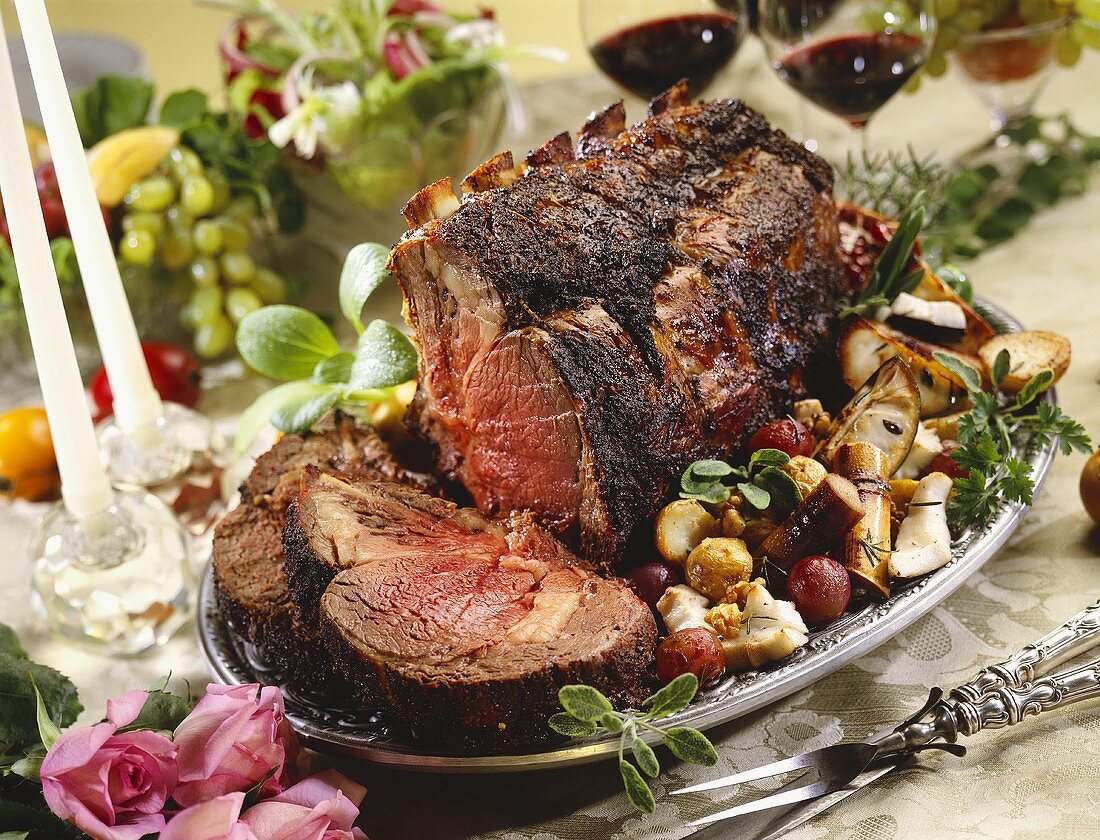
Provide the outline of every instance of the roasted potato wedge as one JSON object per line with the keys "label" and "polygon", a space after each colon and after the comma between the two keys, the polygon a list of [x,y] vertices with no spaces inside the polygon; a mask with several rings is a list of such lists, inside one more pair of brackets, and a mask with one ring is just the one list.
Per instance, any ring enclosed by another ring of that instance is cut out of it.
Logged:
{"label": "roasted potato wedge", "polygon": [[658,551],[664,559],[671,563],[682,565],[692,551],[705,539],[719,536],[721,530],[718,521],[704,507],[701,503],[693,499],[682,499],[673,502],[663,508],[658,514],[655,524],[655,542]]}

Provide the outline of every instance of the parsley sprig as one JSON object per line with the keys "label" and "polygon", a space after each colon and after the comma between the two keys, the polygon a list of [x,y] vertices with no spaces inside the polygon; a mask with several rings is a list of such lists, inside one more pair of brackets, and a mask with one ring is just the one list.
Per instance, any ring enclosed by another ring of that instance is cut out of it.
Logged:
{"label": "parsley sprig", "polygon": [[747,465],[736,467],[720,460],[703,460],[692,463],[681,477],[681,498],[693,499],[714,505],[723,505],[731,496],[735,487],[747,502],[760,511],[772,507],[777,513],[786,514],[793,510],[802,500],[802,493],[793,478],[782,469],[791,459],[781,450],[766,448],[753,452]]}
{"label": "parsley sprig", "polygon": [[1056,440],[1061,453],[1069,455],[1072,451],[1091,452],[1090,439],[1083,426],[1040,397],[1053,384],[1054,376],[1051,370],[1039,371],[1015,396],[1002,393],[1001,386],[1012,365],[1008,350],[1001,350],[990,369],[994,390],[984,391],[980,372],[957,357],[936,351],[935,359],[957,375],[965,385],[972,408],[958,420],[958,447],[950,454],[953,460],[968,471],[965,477],[954,479],[954,492],[947,509],[950,524],[957,528],[984,524],[992,516],[1001,500],[1032,504],[1035,485],[1029,462],[1011,455],[1013,441],[1027,435],[1035,445],[1043,447]]}
{"label": "parsley sprig", "polygon": [[[588,737],[601,728],[610,733],[619,735],[618,762],[627,797],[638,810],[648,814],[656,810],[653,794],[643,776],[655,779],[661,771],[655,752],[640,736],[640,730],[648,730],[659,734],[664,745],[678,758],[689,763],[712,766],[718,762],[718,754],[709,739],[696,729],[683,726],[663,728],[653,722],[680,711],[691,702],[698,690],[698,680],[692,673],[685,673],[674,679],[643,702],[641,711],[617,712],[608,699],[594,687],[586,685],[568,685],[559,690],[559,700],[564,711],[550,717],[548,724],[552,730],[567,737]],[[625,758],[627,748],[632,754],[637,767]]]}
{"label": "parsley sprig", "polygon": [[923,265],[908,269],[918,237],[924,224],[925,214],[923,203],[923,193],[918,193],[902,215],[896,230],[881,252],[866,286],[855,298],[842,300],[838,308],[838,315],[841,319],[857,315],[873,315],[880,307],[890,305],[902,292],[911,292],[919,284],[924,272]]}

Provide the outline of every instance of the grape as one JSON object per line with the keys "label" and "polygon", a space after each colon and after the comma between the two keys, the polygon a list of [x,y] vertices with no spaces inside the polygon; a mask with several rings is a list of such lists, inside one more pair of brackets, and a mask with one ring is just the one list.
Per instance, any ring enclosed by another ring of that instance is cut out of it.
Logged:
{"label": "grape", "polygon": [[161,259],[167,269],[174,271],[179,270],[188,264],[194,255],[195,250],[191,234],[186,230],[174,229],[168,233],[161,246]]}
{"label": "grape", "polygon": [[246,252],[225,252],[221,258],[221,269],[227,281],[233,284],[241,284],[248,283],[255,274],[256,268],[253,260]]}
{"label": "grape", "polygon": [[127,262],[133,265],[146,266],[152,262],[156,251],[156,241],[152,234],[143,230],[133,230],[124,235],[119,245],[119,255]]}
{"label": "grape", "polygon": [[226,295],[226,311],[233,324],[239,324],[244,317],[261,307],[263,303],[259,296],[249,288],[232,288]]}
{"label": "grape", "polygon": [[1072,67],[1079,61],[1083,47],[1071,37],[1063,37],[1058,40],[1055,46],[1055,57],[1059,64],[1065,67]]}
{"label": "grape", "polygon": [[690,628],[675,632],[661,641],[656,652],[656,669],[659,680],[666,684],[684,673],[694,673],[702,686],[719,679],[724,672],[724,654],[717,636],[710,630],[703,628]]}
{"label": "grape", "polygon": [[1091,49],[1100,50],[1100,19],[1094,20],[1078,18],[1070,26],[1070,35],[1076,42]]}
{"label": "grape", "polygon": [[251,195],[243,195],[232,200],[227,206],[222,214],[224,217],[238,221],[247,222],[256,217],[259,213],[259,208],[255,197]]}
{"label": "grape", "polygon": [[788,595],[805,621],[810,624],[823,624],[834,620],[843,614],[850,602],[851,586],[847,570],[833,559],[823,555],[816,555],[803,558],[790,569],[786,582]]}
{"label": "grape", "polygon": [[190,229],[194,223],[194,216],[188,213],[181,207],[177,205],[168,209],[165,215],[169,226],[182,229]]}
{"label": "grape", "polygon": [[678,568],[662,561],[655,561],[644,564],[633,569],[629,572],[626,579],[630,587],[640,599],[652,608],[656,607],[657,602],[668,588],[683,582],[682,574]]}
{"label": "grape", "polygon": [[125,234],[135,230],[141,230],[152,234],[155,238],[161,236],[167,228],[164,215],[151,212],[143,212],[139,211],[124,215],[121,222],[121,229]]}
{"label": "grape", "polygon": [[803,424],[790,418],[787,418],[771,422],[758,430],[750,439],[749,448],[752,452],[766,448],[777,449],[784,452],[791,457],[799,455],[807,456],[812,452],[813,442],[809,432]]}
{"label": "grape", "polygon": [[180,198],[184,210],[196,217],[204,216],[211,212],[214,205],[215,197],[214,188],[206,177],[193,175],[185,178],[181,185]]}
{"label": "grape", "polygon": [[192,237],[195,247],[199,253],[209,257],[214,257],[221,253],[224,246],[223,230],[216,222],[207,219],[197,221],[192,231]]}
{"label": "grape", "polygon": [[251,242],[251,236],[246,225],[239,221],[222,217],[217,220],[217,224],[221,231],[224,242],[224,248],[229,251],[245,251]]}
{"label": "grape", "polygon": [[214,320],[200,323],[194,337],[194,349],[198,355],[208,359],[216,358],[226,351],[233,340],[235,333],[234,327],[225,316],[221,315]]}
{"label": "grape", "polygon": [[190,264],[189,271],[192,281],[199,286],[213,287],[219,282],[220,274],[218,264],[215,260],[209,257],[198,257]]}
{"label": "grape", "polygon": [[209,323],[222,317],[224,294],[220,287],[213,286],[211,287],[199,287],[192,292],[187,305],[192,311],[191,316],[195,325]]}
{"label": "grape", "polygon": [[123,200],[126,205],[136,210],[159,212],[164,211],[172,205],[176,198],[176,190],[171,180],[164,176],[154,175],[133,185]]}
{"label": "grape", "polygon": [[922,477],[933,472],[941,472],[953,479],[958,478],[965,478],[968,474],[966,470],[951,457],[951,452],[958,448],[959,444],[952,440],[945,440],[943,444],[943,449],[929,463],[923,472]]}
{"label": "grape", "polygon": [[258,268],[255,275],[251,280],[249,284],[265,304],[280,304],[285,302],[287,297],[287,290],[284,280],[272,270],[265,268]]}
{"label": "grape", "polygon": [[167,166],[178,182],[182,182],[188,175],[201,175],[204,171],[202,161],[194,151],[184,146],[178,146],[169,153],[167,161]]}
{"label": "grape", "polygon": [[225,209],[230,200],[231,192],[229,184],[224,175],[216,171],[208,171],[206,176],[210,183],[213,191],[213,201],[210,213],[217,213]]}

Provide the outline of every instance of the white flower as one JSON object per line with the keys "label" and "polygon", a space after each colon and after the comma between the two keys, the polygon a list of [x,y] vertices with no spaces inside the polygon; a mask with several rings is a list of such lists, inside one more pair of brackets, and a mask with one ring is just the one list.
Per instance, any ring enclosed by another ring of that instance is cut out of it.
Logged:
{"label": "white flower", "polygon": [[284,148],[292,142],[298,154],[307,160],[315,156],[318,144],[321,122],[317,106],[314,102],[302,102],[285,116],[273,124],[268,131],[269,140],[279,148]]}
{"label": "white flower", "polygon": [[503,46],[505,42],[502,32],[493,21],[485,19],[477,19],[468,22],[457,24],[448,30],[445,37],[446,41],[454,43],[463,43],[474,49]]}
{"label": "white flower", "polygon": [[314,157],[319,145],[338,147],[342,145],[342,138],[348,135],[349,127],[359,113],[362,97],[357,87],[349,80],[340,84],[326,87],[308,92],[299,105],[271,126],[268,132],[269,139],[278,147],[284,148],[292,142],[299,155],[307,159]]}

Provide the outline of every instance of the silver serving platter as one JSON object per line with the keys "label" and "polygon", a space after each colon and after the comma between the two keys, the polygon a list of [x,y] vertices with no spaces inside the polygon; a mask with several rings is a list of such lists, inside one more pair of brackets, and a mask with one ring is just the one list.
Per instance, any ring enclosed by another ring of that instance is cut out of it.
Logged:
{"label": "silver serving platter", "polygon": [[[219,613],[214,596],[211,570],[208,566],[200,587],[198,632],[203,652],[216,679],[228,685],[255,682],[279,685],[283,690],[288,717],[306,745],[319,751],[425,771],[464,773],[514,772],[570,766],[599,760],[617,755],[617,737],[596,735],[521,754],[482,754],[443,750],[417,738],[407,727],[341,697],[328,696],[306,685],[288,684],[259,658],[253,647],[237,638]],[[952,593],[1004,545],[1026,515],[1027,505],[1003,502],[985,527],[964,532],[953,544],[954,559],[944,567],[920,579],[895,586],[890,599],[866,605],[812,635],[809,643],[776,667],[727,677],[714,687],[703,692],[687,709],[667,719],[670,725],[686,725],[705,730],[733,720],[798,691],[889,640]],[[1031,464],[1038,489],[1047,475],[1055,452],[1053,444],[1041,449],[1021,445],[1018,454]],[[977,308],[1000,333],[1024,329],[1017,319],[989,301],[978,301]]]}

